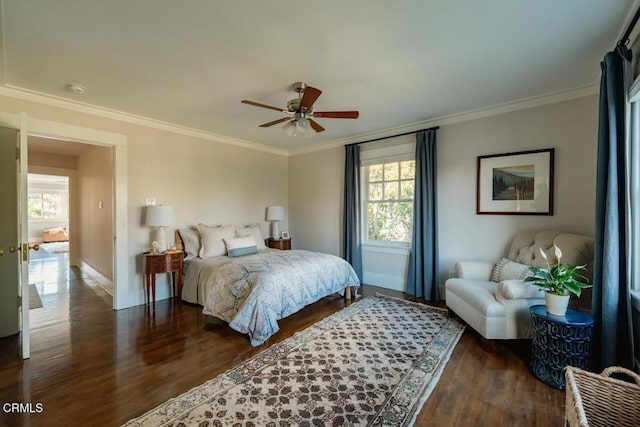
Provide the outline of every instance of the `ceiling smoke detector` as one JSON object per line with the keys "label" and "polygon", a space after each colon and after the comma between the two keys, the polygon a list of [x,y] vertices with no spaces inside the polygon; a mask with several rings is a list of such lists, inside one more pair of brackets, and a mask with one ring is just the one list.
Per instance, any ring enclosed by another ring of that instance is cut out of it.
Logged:
{"label": "ceiling smoke detector", "polygon": [[73,83],[69,83],[68,86],[69,90],[70,90],[75,93],[81,95],[85,93],[87,89],[85,86],[79,84]]}

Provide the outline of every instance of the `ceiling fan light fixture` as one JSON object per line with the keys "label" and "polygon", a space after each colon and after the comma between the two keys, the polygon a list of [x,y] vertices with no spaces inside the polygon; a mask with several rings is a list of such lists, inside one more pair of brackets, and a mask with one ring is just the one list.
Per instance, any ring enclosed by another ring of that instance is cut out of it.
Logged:
{"label": "ceiling fan light fixture", "polygon": [[305,129],[309,127],[310,126],[308,120],[305,118],[303,117],[297,120],[297,124],[301,129]]}
{"label": "ceiling fan light fixture", "polygon": [[315,135],[316,131],[311,127],[309,121],[304,118],[299,119],[295,119],[290,121],[285,125],[282,128],[284,132],[287,136],[298,137],[309,137]]}
{"label": "ceiling fan light fixture", "polygon": [[297,136],[296,134],[297,130],[297,126],[295,125],[295,121],[291,120],[293,121],[290,121],[282,127],[283,130],[286,135],[291,137],[293,136]]}

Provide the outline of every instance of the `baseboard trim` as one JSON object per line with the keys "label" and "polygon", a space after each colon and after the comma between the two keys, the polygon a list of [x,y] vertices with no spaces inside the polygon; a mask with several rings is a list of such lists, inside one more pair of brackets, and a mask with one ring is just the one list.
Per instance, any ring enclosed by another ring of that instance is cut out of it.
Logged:
{"label": "baseboard trim", "polygon": [[96,283],[99,286],[106,292],[113,297],[113,282],[104,276],[90,265],[85,262],[81,260],[79,263],[79,268],[85,273],[91,277]]}

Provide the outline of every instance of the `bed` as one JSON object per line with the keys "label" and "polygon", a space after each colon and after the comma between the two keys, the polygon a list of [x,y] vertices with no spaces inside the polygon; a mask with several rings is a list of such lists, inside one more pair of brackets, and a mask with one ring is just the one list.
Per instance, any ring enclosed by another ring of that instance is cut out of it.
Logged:
{"label": "bed", "polygon": [[[248,335],[253,346],[259,346],[279,330],[278,321],[325,297],[337,293],[350,297],[350,290],[361,285],[352,267],[341,258],[327,254],[302,250],[286,250],[270,249],[260,245],[255,252],[241,256],[191,256],[186,252],[182,299],[187,302],[202,305],[204,314],[216,317],[226,322],[235,330]],[[176,231],[176,244],[183,249],[185,244],[180,231]]]}

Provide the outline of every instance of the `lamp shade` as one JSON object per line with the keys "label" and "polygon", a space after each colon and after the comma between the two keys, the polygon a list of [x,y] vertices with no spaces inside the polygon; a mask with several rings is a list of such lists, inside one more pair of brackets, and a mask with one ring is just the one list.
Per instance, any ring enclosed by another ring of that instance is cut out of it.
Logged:
{"label": "lamp shade", "polygon": [[172,206],[158,205],[156,206],[147,206],[145,225],[155,227],[160,227],[169,226],[174,224],[174,212]]}
{"label": "lamp shade", "polygon": [[267,221],[280,221],[285,219],[284,211],[284,207],[282,206],[271,206],[267,207],[267,218],[266,216]]}

